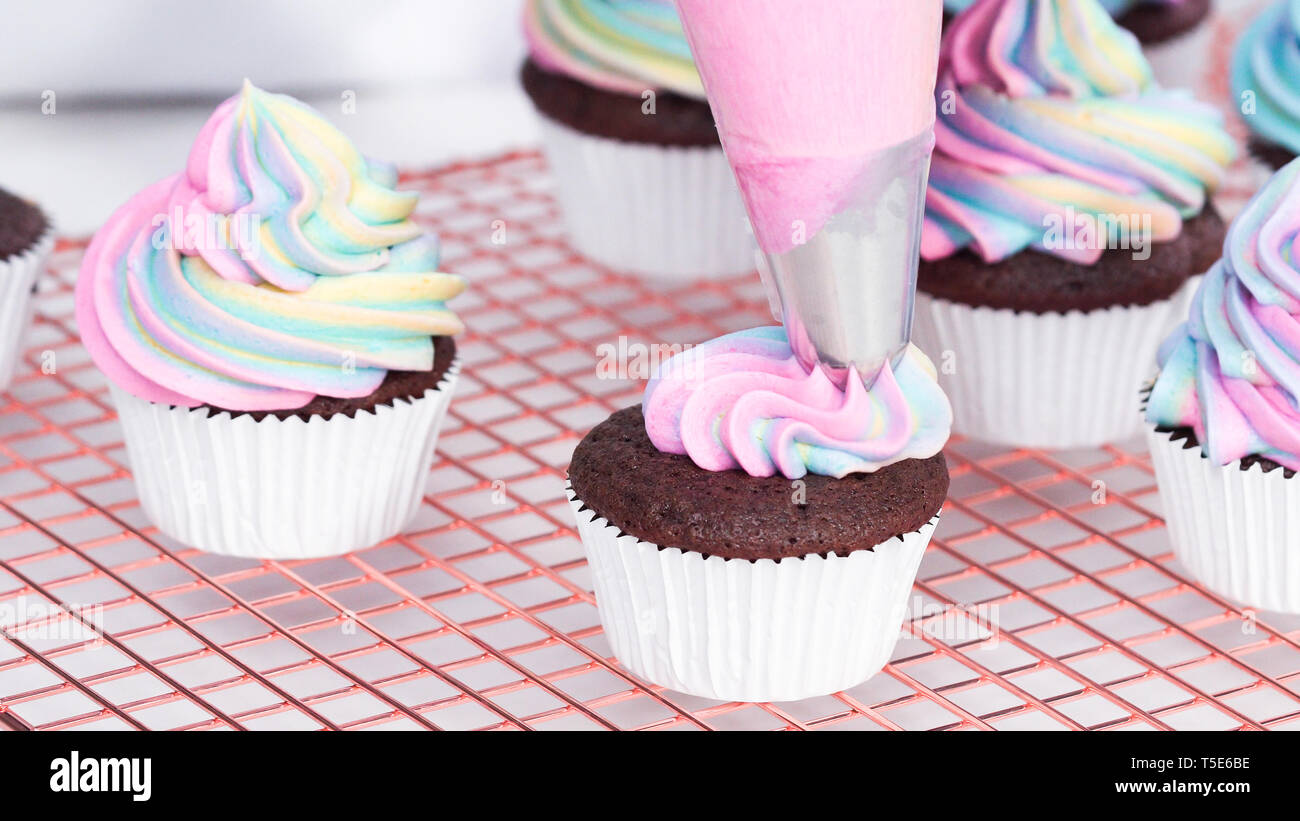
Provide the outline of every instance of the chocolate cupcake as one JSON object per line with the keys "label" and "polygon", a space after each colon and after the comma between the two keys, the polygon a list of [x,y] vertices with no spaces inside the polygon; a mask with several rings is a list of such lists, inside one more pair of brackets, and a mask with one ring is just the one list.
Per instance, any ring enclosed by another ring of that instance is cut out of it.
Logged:
{"label": "chocolate cupcake", "polygon": [[1156,85],[1135,39],[1117,26],[1095,0],[983,0],[952,22],[945,34],[936,94],[939,114],[926,203],[915,332],[916,343],[942,359],[942,381],[953,402],[957,431],[1001,444],[1055,448],[1093,446],[1139,434],[1131,409],[1132,390],[1150,373],[1159,341],[1185,309],[1197,276],[1215,262],[1225,229],[1208,198],[1235,152],[1216,109]]}
{"label": "chocolate cupcake", "polygon": [[53,233],[49,220],[38,206],[0,188],[0,391],[10,386],[22,349],[21,342],[31,318],[31,296],[43,264],[53,246]]}
{"label": "chocolate cupcake", "polygon": [[[1134,34],[1141,44],[1157,80],[1170,87],[1191,86],[1196,79],[1192,72],[1203,69],[1211,29],[1207,22],[1212,6],[1211,0],[1099,0],[1101,4],[1120,26]],[[945,0],[946,20],[973,5],[974,0]]]}
{"label": "chocolate cupcake", "polygon": [[1174,555],[1208,588],[1252,607],[1300,614],[1300,485],[1295,474],[1300,468],[1300,352],[1294,341],[1300,337],[1300,264],[1294,250],[1300,239],[1300,163],[1299,159],[1283,168],[1257,193],[1231,225],[1222,258],[1207,273],[1191,305],[1187,319],[1161,347],[1159,374],[1144,402],[1148,441]]}
{"label": "chocolate cupcake", "polygon": [[77,322],[86,348],[108,379],[144,512],[166,536],[214,553],[280,559],[332,555],[372,545],[398,533],[419,507],[438,434],[458,373],[454,335],[463,325],[444,303],[464,289],[460,277],[437,272],[438,246],[411,219],[418,195],[396,190],[396,169],[363,157],[345,136],[303,103],[246,86],[219,106],[198,135],[184,171],[145,188],[119,209],[93,238],[83,262],[76,295]]}
{"label": "chocolate cupcake", "polygon": [[524,23],[530,54],[521,71],[522,84],[540,114],[544,149],[554,175],[556,196],[572,244],[579,252],[604,266],[661,279],[730,275],[754,269],[752,241],[733,176],[722,151],[703,88],[672,4],[663,0],[627,4],[608,0],[527,0]]}
{"label": "chocolate cupcake", "polygon": [[790,700],[833,692],[860,683],[885,665],[896,641],[913,579],[947,493],[948,475],[942,451],[952,416],[929,360],[914,346],[867,389],[856,375],[840,389],[820,370],[805,371],[791,351],[782,327],[742,331],[704,343],[668,361],[647,385],[643,406],[620,410],[590,432],[576,448],[569,470],[569,497],[590,562],[602,624],[618,660],[642,678],[672,689],[710,698],[748,701]]}
{"label": "chocolate cupcake", "polygon": [[1253,156],[1275,170],[1287,164],[1300,153],[1300,79],[1294,70],[1294,53],[1300,33],[1296,29],[1300,4],[1286,0],[1280,0],[1267,8],[1251,23],[1235,46],[1231,66],[1231,81],[1235,105],[1251,132],[1249,147]]}

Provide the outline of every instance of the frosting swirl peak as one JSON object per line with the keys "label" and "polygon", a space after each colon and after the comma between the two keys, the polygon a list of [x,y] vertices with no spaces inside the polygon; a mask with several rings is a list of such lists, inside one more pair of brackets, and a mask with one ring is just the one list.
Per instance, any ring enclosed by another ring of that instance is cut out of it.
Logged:
{"label": "frosting swirl peak", "polygon": [[205,404],[241,411],[293,409],[317,396],[360,397],[375,391],[389,370],[432,370],[434,336],[458,333],[463,325],[444,303],[465,288],[460,277],[437,272],[438,245],[410,219],[418,195],[394,190],[398,175],[393,167],[365,159],[342,134],[307,106],[290,97],[266,93],[246,82],[241,92],[221,104],[199,133],[184,171],[147,187],[116,211],[91,242],[83,262],[76,295],[77,320],[83,340],[96,364],[119,386],[148,401],[191,407]]}

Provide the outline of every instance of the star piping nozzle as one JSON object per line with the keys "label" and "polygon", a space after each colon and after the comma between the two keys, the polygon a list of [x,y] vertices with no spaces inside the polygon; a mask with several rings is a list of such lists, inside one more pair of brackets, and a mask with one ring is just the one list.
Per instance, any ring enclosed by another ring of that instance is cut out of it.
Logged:
{"label": "star piping nozzle", "polygon": [[821,368],[840,386],[854,369],[870,386],[886,362],[897,362],[910,341],[926,184],[934,140],[935,98],[942,0],[803,0],[676,0],[680,17],[760,247],[759,269],[775,316],[784,323],[794,353],[806,369]]}

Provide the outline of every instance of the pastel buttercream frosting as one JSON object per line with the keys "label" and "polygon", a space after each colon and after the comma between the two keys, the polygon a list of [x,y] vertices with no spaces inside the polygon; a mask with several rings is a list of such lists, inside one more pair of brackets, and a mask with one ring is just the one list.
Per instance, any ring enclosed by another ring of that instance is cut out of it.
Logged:
{"label": "pastel buttercream frosting", "polygon": [[532,58],[542,67],[580,80],[598,88],[638,95],[647,90],[666,90],[703,100],[705,93],[671,0],[527,0],[524,15],[524,31]]}
{"label": "pastel buttercream frosting", "polygon": [[[1168,6],[1177,5],[1187,0],[1099,0],[1100,4],[1112,17],[1118,17],[1138,6],[1148,5],[1155,6]],[[944,0],[945,7],[949,12],[958,13],[970,7],[976,0]]]}
{"label": "pastel buttercream frosting", "polygon": [[1231,68],[1231,82],[1236,102],[1241,108],[1245,122],[1255,133],[1296,153],[1300,153],[1300,0],[1281,0],[1263,11],[1245,31],[1235,48]]}
{"label": "pastel buttercream frosting", "polygon": [[1207,272],[1194,298],[1188,320],[1165,341],[1159,354],[1160,371],[1147,404],[1147,420],[1160,427],[1192,427],[1207,458],[1223,466],[1249,455],[1262,455],[1293,470],[1300,470],[1300,163],[1297,159],[1283,168],[1256,194],[1228,229],[1223,258]]}
{"label": "pastel buttercream frosting", "polygon": [[318,396],[363,397],[375,391],[389,370],[428,371],[434,367],[433,336],[458,333],[463,324],[444,304],[464,289],[462,278],[437,271],[438,245],[410,219],[418,194],[396,190],[396,169],[363,157],[349,140],[312,109],[291,97],[268,93],[248,84],[220,105],[200,131],[183,171],[145,188],[116,211],[90,242],[76,288],[76,314],[81,336],[96,365],[117,385],[145,400],[186,407],[205,404],[243,411],[294,409]]}
{"label": "pastel buttercream frosting", "polygon": [[922,257],[936,260],[968,247],[990,263],[1030,248],[1082,263],[1095,263],[1107,246],[1107,242],[1067,242],[1081,224],[1114,226],[1121,231],[1143,231],[1145,241],[1166,242],[1180,235],[1183,220],[1200,213],[1236,153],[1216,108],[1193,99],[1186,91],[1158,88],[1135,36],[1116,25],[1098,0],[980,0],[950,24],[944,38],[936,94],[938,115],[922,239]]}
{"label": "pastel buttercream frosting", "polygon": [[818,232],[832,216],[847,208],[864,177],[877,172],[882,151],[905,143],[917,142],[914,160],[923,163],[928,153],[935,115],[932,97],[942,12],[941,1],[865,2],[858,0],[804,0],[794,5],[786,0],[677,0],[679,12],[717,123],[721,141],[736,176],[760,247],[769,254],[783,254]]}
{"label": "pastel buttercream frosting", "polygon": [[755,328],[722,336],[690,349],[666,361],[650,379],[642,401],[648,437],[659,451],[689,456],[703,470],[742,469],[756,478],[781,474],[793,480],[810,472],[840,478],[852,473],[871,472],[909,458],[927,458],[939,452],[949,436],[953,413],[930,360],[918,349],[910,345],[896,368],[887,364],[869,389],[856,374],[838,389],[820,368],[806,371],[793,354],[782,326]]}

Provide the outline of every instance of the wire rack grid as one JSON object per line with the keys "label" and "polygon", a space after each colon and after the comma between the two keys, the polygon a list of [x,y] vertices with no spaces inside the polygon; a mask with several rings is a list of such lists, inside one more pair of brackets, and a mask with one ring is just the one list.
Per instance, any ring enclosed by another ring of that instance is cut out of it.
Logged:
{"label": "wire rack grid", "polygon": [[[472,288],[454,305],[469,327],[459,344],[464,368],[420,512],[400,538],[348,556],[304,562],[262,562],[207,555],[167,540],[141,515],[106,386],[80,344],[73,319],[72,289],[85,240],[60,239],[42,279],[19,378],[0,398],[0,730],[53,729],[1081,729],[1300,729],[1300,617],[1251,612],[1196,585],[1172,556],[1148,459],[1140,442],[1063,453],[1001,448],[955,439],[946,448],[953,484],[891,663],[869,682],[831,696],[784,704],[716,703],[651,687],[621,670],[601,632],[586,566],[563,493],[564,468],[580,436],[614,409],[640,400],[639,382],[597,377],[596,350],[601,344],[688,343],[771,321],[760,285],[753,276],[662,288],[594,266],[565,245],[543,159],[531,151],[404,176],[423,195],[417,218],[443,238],[444,269],[466,275]],[[1245,143],[1226,82],[1228,49],[1261,0],[1222,0],[1210,25],[1210,57],[1187,69],[1200,97],[1222,102],[1230,129]],[[1268,173],[1243,157],[1215,202],[1229,218]]]}
{"label": "wire rack grid", "polygon": [[770,321],[761,287],[752,276],[664,289],[596,267],[565,245],[541,156],[526,152],[406,176],[423,193],[418,218],[443,238],[444,268],[466,275],[472,287],[456,306],[470,328],[460,343],[465,367],[420,513],[404,535],[385,544],[344,557],[302,562],[262,562],[207,555],[172,542],[152,528],[140,512],[105,384],[80,345],[73,322],[72,288],[84,241],[61,240],[47,267],[20,377],[0,402],[0,722],[6,728],[704,729],[1249,728],[1300,726],[1300,619],[1249,613],[1195,585],[1171,557],[1148,461],[1136,445],[1060,453],[1002,449],[954,439],[948,450],[953,480],[950,500],[918,578],[913,606],[891,665],[873,679],[844,693],[790,704],[716,703],[650,687],[619,668],[600,629],[585,562],[561,488],[570,452],[583,433],[614,409],[639,400],[639,382],[598,377],[595,350],[600,344],[685,343]]}

